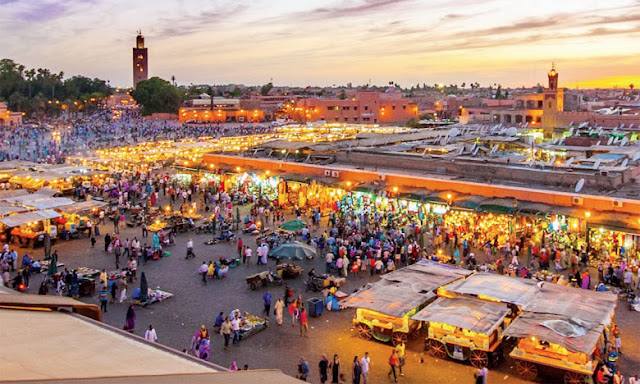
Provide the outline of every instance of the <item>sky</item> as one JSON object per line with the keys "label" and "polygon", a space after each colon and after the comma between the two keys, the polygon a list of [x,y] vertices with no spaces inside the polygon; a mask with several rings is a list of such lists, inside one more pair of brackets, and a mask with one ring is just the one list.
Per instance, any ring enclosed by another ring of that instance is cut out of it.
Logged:
{"label": "sky", "polygon": [[46,67],[69,76],[78,74],[110,80],[111,85],[130,86],[132,82],[132,50],[137,29],[143,31],[149,51],[150,76],[175,77],[178,84],[262,84],[272,81],[275,85],[315,86],[375,84],[383,85],[393,81],[403,86],[427,83],[459,84],[477,82],[483,86],[500,84],[504,87],[532,86],[546,82],[546,73],[555,61],[562,87],[628,87],[630,83],[640,86],[640,0],[345,0],[18,0],[0,0],[0,57],[12,59],[29,67]]}

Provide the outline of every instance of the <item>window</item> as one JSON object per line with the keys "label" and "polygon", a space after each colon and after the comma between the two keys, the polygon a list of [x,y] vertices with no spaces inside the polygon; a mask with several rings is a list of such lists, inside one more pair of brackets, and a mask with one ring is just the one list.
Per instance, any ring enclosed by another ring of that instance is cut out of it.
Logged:
{"label": "window", "polygon": [[358,109],[357,105],[356,107],[355,105],[353,108],[354,111],[357,111]]}
{"label": "window", "polygon": [[344,119],[344,122],[348,122],[348,118],[346,116]]}
{"label": "window", "polygon": [[396,108],[395,104],[393,107],[392,105],[392,110],[395,110]]}
{"label": "window", "polygon": [[402,106],[403,110],[406,110],[406,105],[404,105]]}
{"label": "window", "polygon": [[364,110],[366,111],[370,108],[368,106],[364,106]]}
{"label": "window", "polygon": [[350,107],[348,106],[344,106],[343,105],[342,110],[350,110]]}
{"label": "window", "polygon": [[339,118],[337,117],[336,117],[333,119],[337,122],[339,122]]}

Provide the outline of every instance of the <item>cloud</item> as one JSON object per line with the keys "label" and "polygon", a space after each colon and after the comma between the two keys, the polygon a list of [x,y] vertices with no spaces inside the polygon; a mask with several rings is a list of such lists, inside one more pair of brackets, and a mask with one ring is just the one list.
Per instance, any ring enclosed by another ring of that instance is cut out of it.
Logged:
{"label": "cloud", "polygon": [[236,17],[240,15],[247,8],[236,3],[236,5],[230,4],[218,7],[220,9],[210,9],[202,11],[195,15],[188,14],[172,17],[162,17],[159,21],[160,28],[153,31],[152,35],[154,38],[161,39],[191,35],[197,33],[204,31],[215,25],[221,24],[229,20],[232,15]]}

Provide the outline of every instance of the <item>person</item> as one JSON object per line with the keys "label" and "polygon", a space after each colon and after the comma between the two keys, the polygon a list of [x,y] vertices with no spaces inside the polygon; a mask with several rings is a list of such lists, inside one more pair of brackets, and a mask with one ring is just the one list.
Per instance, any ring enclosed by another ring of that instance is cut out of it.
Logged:
{"label": "person", "polygon": [[120,297],[119,302],[122,303],[126,300],[127,294],[127,288],[126,277],[121,277],[119,280]]}
{"label": "person", "polygon": [[484,379],[480,371],[481,370],[475,370],[474,373],[474,380],[475,384],[483,384],[483,381]]}
{"label": "person", "polygon": [[191,258],[195,258],[195,255],[193,251],[193,240],[190,238],[187,242],[186,246],[187,248],[186,256],[185,259]]}
{"label": "person", "polygon": [[108,274],[106,270],[107,269],[103,269],[101,273],[100,272],[99,280],[103,287],[106,288],[108,284]]}
{"label": "person", "polygon": [[404,376],[403,371],[402,373],[402,368],[405,362],[405,350],[406,346],[404,341],[401,341],[395,348],[395,349],[397,353],[398,361],[398,368],[400,376]]}
{"label": "person", "polygon": [[232,362],[229,368],[230,371],[238,371],[239,369],[237,365],[236,361],[232,361]]}
{"label": "person", "polygon": [[283,319],[284,304],[282,298],[278,298],[278,300],[275,305],[274,308],[274,313],[276,317],[276,322],[278,325],[282,325]]}
{"label": "person", "polygon": [[334,384],[339,384],[340,368],[340,360],[337,354],[334,354],[333,360],[331,364],[330,362],[330,367],[332,371],[332,379],[331,383]]}
{"label": "person", "polygon": [[629,378],[629,384],[640,384],[640,379],[639,379],[637,374],[632,377]]}
{"label": "person", "polygon": [[220,333],[220,331],[221,327],[224,322],[224,316],[223,312],[220,312],[214,321],[214,326],[213,328],[215,333]]}
{"label": "person", "polygon": [[481,383],[486,384],[488,380],[488,375],[489,371],[487,367],[486,366],[480,369],[480,373],[482,377],[483,382]]}
{"label": "person", "polygon": [[128,309],[126,315],[126,319],[124,329],[125,330],[131,333],[133,333],[135,329],[135,319],[136,317],[134,308],[132,304],[131,304]]}
{"label": "person", "polygon": [[622,375],[620,370],[619,369],[613,377],[613,384],[623,384],[624,382],[624,378]]}
{"label": "person", "polygon": [[43,281],[40,286],[38,294],[41,295],[47,295],[48,293],[48,286],[46,282],[47,281]]}
{"label": "person", "polygon": [[243,369],[243,370],[247,371],[245,370],[249,370],[249,368],[248,364],[244,364]]}
{"label": "person", "polygon": [[319,363],[318,365],[320,380],[321,384],[325,384],[328,378],[328,372],[329,362],[327,358],[326,354],[322,354],[322,358]]}
{"label": "person", "polygon": [[111,237],[108,232],[104,237],[105,243],[104,248],[105,252],[107,252],[109,251],[109,247],[111,244]]}
{"label": "person", "polygon": [[221,327],[220,333],[223,335],[224,339],[224,349],[227,350],[229,349],[229,343],[231,331],[231,325],[230,320],[227,316]]}
{"label": "person", "polygon": [[297,374],[298,379],[303,380],[301,381],[306,381],[308,376],[309,372],[308,364],[304,358],[305,357],[301,357],[300,360],[298,367],[298,376]]}
{"label": "person", "polygon": [[398,383],[397,382],[397,380],[396,367],[398,363],[398,359],[397,352],[395,349],[393,349],[391,355],[390,355],[388,363],[390,367],[390,371],[388,373],[388,377],[390,377],[392,373],[393,374],[394,382]]}
{"label": "person", "polygon": [[238,314],[236,313],[234,318],[231,322],[231,329],[233,333],[233,338],[232,343],[235,344],[239,342],[240,341],[240,337],[239,333],[240,329],[240,320]]}
{"label": "person", "polygon": [[157,342],[157,335],[156,331],[151,324],[145,332],[144,338],[149,341],[153,342]]}
{"label": "person", "polygon": [[103,286],[99,294],[99,298],[100,302],[101,310],[102,311],[106,313],[107,311],[107,305],[109,298],[109,294],[106,287],[104,286]]}
{"label": "person", "polygon": [[368,378],[371,365],[369,354],[370,353],[366,352],[365,353],[363,357],[360,361],[360,367],[363,379],[364,384],[368,384]]}
{"label": "person", "polygon": [[265,293],[263,294],[264,312],[266,315],[268,317],[270,313],[270,309],[271,305],[272,295],[268,289],[267,289]]}
{"label": "person", "polygon": [[301,308],[303,309],[300,312],[300,319],[299,317],[300,323],[300,334],[301,338],[303,335],[308,338],[308,319],[307,312],[305,308]]}
{"label": "person", "polygon": [[198,270],[198,273],[201,274],[202,280],[205,286],[207,284],[206,277],[209,269],[204,260]]}
{"label": "person", "polygon": [[353,376],[353,384],[360,384],[361,371],[361,367],[359,361],[358,356],[355,356],[353,362],[353,372],[352,370]]}
{"label": "person", "polygon": [[614,375],[617,370],[617,365],[618,355],[616,351],[613,346],[610,346],[609,349],[607,357],[607,363],[606,361],[607,367],[614,373]]}

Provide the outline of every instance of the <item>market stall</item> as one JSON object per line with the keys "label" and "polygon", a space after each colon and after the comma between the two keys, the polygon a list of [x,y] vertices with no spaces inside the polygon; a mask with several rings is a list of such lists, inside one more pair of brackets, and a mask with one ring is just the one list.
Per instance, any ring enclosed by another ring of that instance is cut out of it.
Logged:
{"label": "market stall", "polygon": [[240,326],[239,337],[241,341],[267,328],[268,326],[268,319],[252,315],[246,313],[241,317],[240,322]]}
{"label": "market stall", "polygon": [[528,302],[536,287],[536,281],[529,279],[519,278],[506,276],[493,273],[476,273],[466,279],[454,282],[438,289],[438,296],[451,298],[464,297],[476,297],[482,300],[512,304],[520,308]]}
{"label": "market stall", "polygon": [[382,276],[381,280],[375,283],[370,284],[350,296],[340,304],[345,307],[357,308],[353,323],[359,337],[366,340],[374,339],[384,342],[391,342],[395,345],[401,342],[406,342],[410,336],[415,336],[422,325],[421,321],[413,320],[412,316],[422,309],[425,305],[436,297],[434,291],[443,285],[468,276],[472,272],[430,262],[423,261]]}
{"label": "market stall", "polygon": [[511,311],[506,304],[486,301],[474,298],[457,298],[453,299],[441,297],[412,316],[413,320],[428,322],[428,336],[425,342],[425,347],[432,356],[441,359],[448,357],[458,360],[468,361],[475,367],[480,368],[488,366],[496,366],[502,356],[502,343],[503,331],[511,322]]}
{"label": "market stall", "polygon": [[[34,211],[0,218],[0,222],[4,225],[5,229],[3,232],[4,237],[4,241],[10,241],[24,247],[33,247],[43,244],[45,235],[48,232],[53,239],[57,236],[56,227],[50,225],[50,220],[62,216],[53,210],[43,210],[41,211]],[[49,231],[46,230],[49,225]]]}

